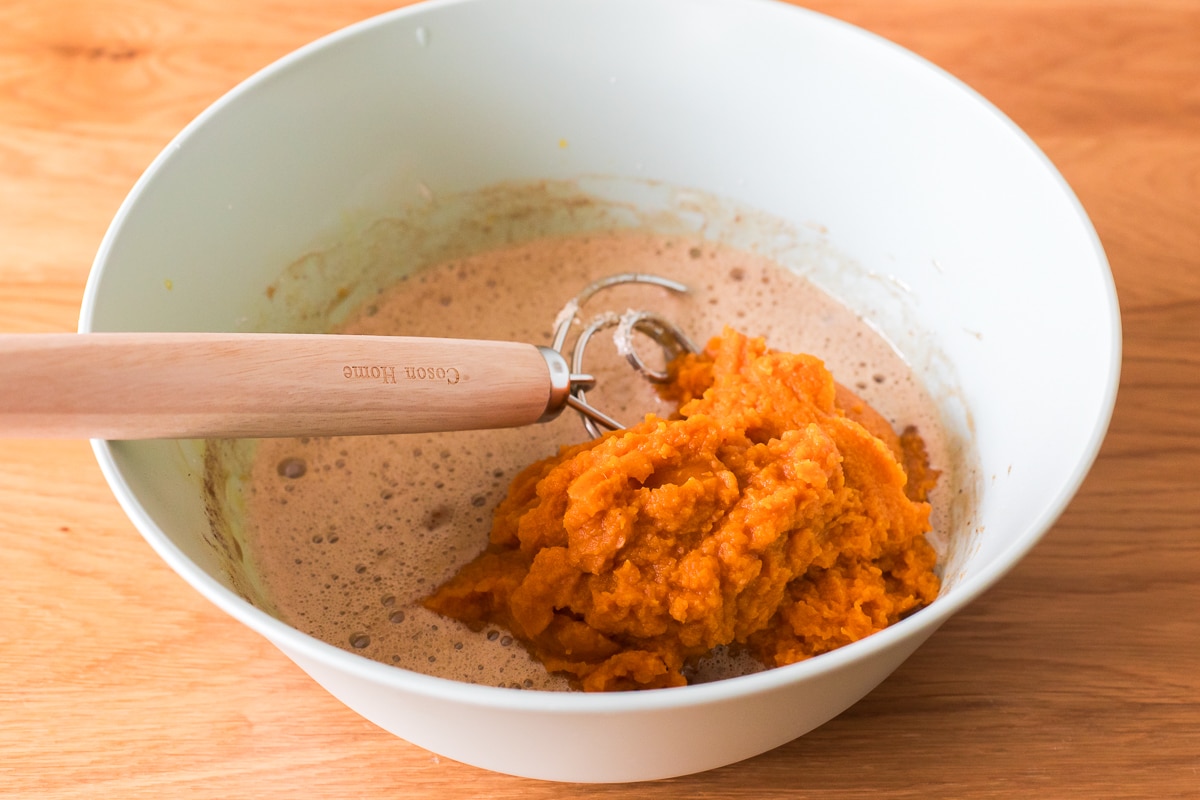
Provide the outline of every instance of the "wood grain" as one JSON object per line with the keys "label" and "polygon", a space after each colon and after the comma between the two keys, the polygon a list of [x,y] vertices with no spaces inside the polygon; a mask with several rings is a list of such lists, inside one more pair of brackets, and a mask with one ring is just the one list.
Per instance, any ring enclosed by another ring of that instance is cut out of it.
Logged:
{"label": "wood grain", "polygon": [[533,424],[565,404],[569,364],[557,353],[525,343],[424,337],[321,334],[176,332],[107,332],[0,336],[0,384],[21,389],[0,395],[0,436],[19,438],[250,438],[408,433],[517,427]]}
{"label": "wood grain", "polygon": [[[1044,541],[1010,575],[940,631],[892,677],[854,708],[811,734],[758,758],[702,775],[640,786],[568,786],[513,779],[446,761],[385,734],[342,707],[269,645],[204,602],[151,552],[116,506],[84,442],[0,440],[0,797],[645,797],[1200,797],[1200,316],[1200,6],[1192,0],[814,0],[805,4],[886,36],[961,77],[1024,127],[1066,176],[1094,221],[1111,261],[1123,312],[1125,348],[1121,389],[1110,435],[1082,490]],[[0,332],[72,331],[89,266],[106,226],[137,176],[180,128],[239,80],[311,39],[396,5],[382,0],[8,0],[0,5]]]}

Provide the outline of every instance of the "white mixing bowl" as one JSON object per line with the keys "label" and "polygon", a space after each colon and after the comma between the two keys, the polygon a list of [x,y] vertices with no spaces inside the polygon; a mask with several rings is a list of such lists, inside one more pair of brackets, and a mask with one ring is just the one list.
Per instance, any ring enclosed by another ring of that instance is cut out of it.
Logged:
{"label": "white mixing bowl", "polygon": [[[1116,396],[1120,348],[1119,318],[1111,275],[1093,228],[1065,182],[1023,133],[971,90],[919,58],[861,30],[794,7],[756,0],[436,0],[371,19],[303,48],[240,85],[189,126],[149,168],[119,211],[97,256],[82,310],[81,330],[240,330],[252,327],[314,329],[330,320],[305,314],[339,276],[294,282],[289,314],[264,312],[264,291],[302,257],[361,234],[377,218],[409,215],[426,227],[425,256],[454,250],[455,205],[436,202],[507,182],[546,181],[601,193],[644,221],[664,209],[707,236],[761,243],[872,320],[912,362],[942,407],[946,428],[964,444],[961,481],[972,501],[957,510],[943,593],[932,606],[865,640],[792,666],[712,684],[605,696],[512,690],[456,683],[385,666],[314,640],[255,607],[217,547],[202,490],[201,444],[185,442],[94,442],[103,472],[133,522],[165,561],[204,596],[271,641],[345,704],[389,731],[436,753],[500,772],[569,781],[630,781],[702,771],[761,753],[819,726],[868,693],[945,621],[1009,570],[1047,530],[1074,494],[1097,452]],[[755,222],[755,213],[787,223],[777,231]],[[366,287],[381,277],[355,273],[350,285]]]}

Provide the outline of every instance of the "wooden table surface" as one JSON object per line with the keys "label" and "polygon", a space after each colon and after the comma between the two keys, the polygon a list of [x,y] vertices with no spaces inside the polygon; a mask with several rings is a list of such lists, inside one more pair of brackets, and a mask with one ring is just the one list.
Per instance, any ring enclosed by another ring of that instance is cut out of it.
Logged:
{"label": "wooden table surface", "polygon": [[[439,758],[377,729],[339,704],[262,639],[214,608],[161,563],[121,513],[84,442],[0,441],[0,797],[707,797],[1200,797],[1200,195],[1200,3],[1190,0],[816,0],[808,5],[888,37],[960,76],[1019,123],[1061,169],[1094,221],[1112,262],[1123,314],[1126,353],[1116,415],[1096,466],[1059,523],[1016,570],[950,623],[875,692],[827,725],[766,755],[705,774],[638,786],[574,786],[510,778]],[[301,44],[395,5],[387,0],[0,0],[0,332],[72,331],[89,267],[109,220],[140,173],[180,128],[233,85]]]}

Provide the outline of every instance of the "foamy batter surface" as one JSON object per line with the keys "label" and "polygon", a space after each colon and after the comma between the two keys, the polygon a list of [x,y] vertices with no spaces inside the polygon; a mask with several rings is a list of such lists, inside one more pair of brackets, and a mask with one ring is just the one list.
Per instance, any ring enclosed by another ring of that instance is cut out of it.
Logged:
{"label": "foamy batter surface", "polygon": [[[456,680],[519,688],[567,689],[566,680],[546,673],[503,629],[475,631],[423,609],[418,602],[486,547],[492,512],[519,469],[587,436],[577,416],[569,410],[552,423],[512,430],[372,437],[342,437],[260,441],[246,487],[246,532],[251,560],[278,615],[292,626],[339,647],[385,663]],[[548,346],[557,313],[574,294],[595,279],[626,271],[650,272],[679,280],[692,288],[683,296],[645,285],[620,287],[597,295],[580,313],[585,322],[604,310],[652,309],[677,322],[701,346],[727,323],[779,350],[812,353],[822,358],[838,381],[853,389],[898,428],[916,424],[926,441],[934,468],[945,463],[945,446],[936,422],[936,410],[899,355],[861,319],[801,278],[756,255],[699,240],[621,233],[543,239],[442,264],[399,281],[347,321],[341,332],[512,340]],[[589,346],[586,368],[600,379],[588,401],[629,424],[650,411],[665,416],[673,410],[617,356],[610,337],[600,333]],[[763,668],[754,661],[719,656],[696,668],[693,683]],[[945,521],[937,490],[931,498],[935,533]]]}

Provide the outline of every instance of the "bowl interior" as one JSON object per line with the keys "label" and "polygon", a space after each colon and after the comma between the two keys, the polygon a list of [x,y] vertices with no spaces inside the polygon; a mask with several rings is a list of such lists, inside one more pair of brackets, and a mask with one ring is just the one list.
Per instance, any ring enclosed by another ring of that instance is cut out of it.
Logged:
{"label": "bowl interior", "polygon": [[[337,319],[324,309],[331,287],[349,286],[348,306],[397,274],[489,241],[460,237],[464,220],[542,192],[524,235],[608,225],[674,226],[775,255],[839,297],[889,337],[922,375],[974,470],[961,478],[971,497],[955,524],[941,619],[1012,566],[1062,510],[1095,455],[1112,407],[1119,354],[1119,326],[1111,276],[1092,227],[1062,178],[1020,131],[967,88],[923,61],[860,30],[805,11],[768,2],[597,0],[428,3],[368,21],[301,50],[246,82],[203,114],[168,147],[130,194],[100,249],[84,303],[81,330],[320,330]],[[254,598],[253,581],[237,574],[238,549],[212,530],[213,509],[205,502],[202,446],[189,442],[96,443],[109,481],[148,539],[178,571],[211,598],[245,619],[239,597]],[[405,220],[406,239],[355,250],[380,219]],[[563,211],[574,192],[601,199],[595,216],[582,219]],[[289,274],[287,303],[266,303],[264,290]]]}

